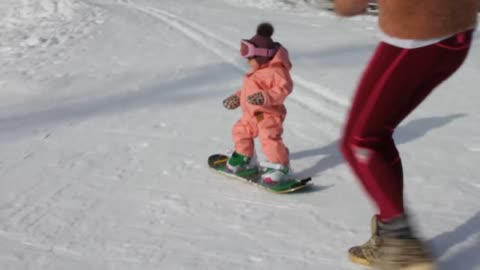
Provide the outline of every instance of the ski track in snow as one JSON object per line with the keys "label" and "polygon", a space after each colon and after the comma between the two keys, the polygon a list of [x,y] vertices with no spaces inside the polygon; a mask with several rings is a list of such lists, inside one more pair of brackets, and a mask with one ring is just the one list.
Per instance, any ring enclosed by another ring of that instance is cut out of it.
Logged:
{"label": "ski track in snow", "polygon": [[[243,73],[244,70],[241,64],[232,58],[226,57],[226,55],[234,55],[238,47],[236,43],[230,42],[196,23],[180,17],[170,12],[163,10],[157,8],[139,5],[127,0],[121,0],[121,4],[156,18],[178,30],[187,37],[194,41],[224,60]],[[350,104],[343,98],[336,95],[331,91],[315,83],[309,81],[297,75],[291,75],[295,85],[295,90],[291,97],[292,100],[306,109],[316,113],[324,118],[329,120],[333,130],[337,130],[341,125],[344,119],[339,108],[343,110]],[[223,43],[223,48],[217,45]],[[336,136],[336,133],[332,133],[331,136]]]}

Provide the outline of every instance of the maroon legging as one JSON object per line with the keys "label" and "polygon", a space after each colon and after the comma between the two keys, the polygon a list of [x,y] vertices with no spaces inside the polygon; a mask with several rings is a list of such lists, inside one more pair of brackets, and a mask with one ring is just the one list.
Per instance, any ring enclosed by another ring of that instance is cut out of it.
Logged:
{"label": "maroon legging", "polygon": [[395,129],[404,118],[411,112],[441,83],[454,73],[462,64],[468,53],[472,37],[472,31],[467,31],[453,36],[435,44],[415,49],[406,49],[397,47],[384,43],[380,43],[361,79],[350,111],[341,142],[341,150],[346,160],[362,183],[364,188],[379,208],[379,215],[382,220],[387,220],[404,213],[403,190],[403,172],[400,157],[392,136]]}

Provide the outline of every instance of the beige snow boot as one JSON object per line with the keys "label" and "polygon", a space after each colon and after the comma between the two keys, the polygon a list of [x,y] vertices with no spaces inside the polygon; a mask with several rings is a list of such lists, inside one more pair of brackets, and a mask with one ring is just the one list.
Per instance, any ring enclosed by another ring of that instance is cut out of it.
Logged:
{"label": "beige snow boot", "polygon": [[348,255],[351,262],[358,264],[368,266],[372,266],[373,262],[377,260],[378,247],[379,241],[378,234],[377,217],[378,216],[374,215],[371,220],[371,238],[367,242],[362,245],[353,247],[348,250]]}
{"label": "beige snow boot", "polygon": [[379,270],[436,270],[437,268],[433,260],[422,241],[415,237],[413,235],[405,217],[401,217],[395,220],[391,223],[382,223],[378,221],[377,216],[373,216],[371,222],[372,236],[364,245],[352,247],[348,252],[350,260],[355,263],[372,267]]}

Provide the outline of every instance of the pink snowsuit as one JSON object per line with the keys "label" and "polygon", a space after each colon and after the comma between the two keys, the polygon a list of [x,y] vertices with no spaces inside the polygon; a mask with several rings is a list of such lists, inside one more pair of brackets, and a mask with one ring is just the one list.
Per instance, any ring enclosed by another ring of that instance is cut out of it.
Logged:
{"label": "pink snowsuit", "polygon": [[[270,162],[285,165],[289,165],[289,152],[282,139],[283,127],[283,122],[286,116],[287,110],[283,104],[285,99],[291,92],[293,88],[293,84],[289,72],[292,66],[286,49],[280,46],[273,59],[257,70],[248,72],[244,77],[243,86],[236,94],[240,99],[240,103],[243,113],[242,117],[233,127],[232,133],[235,149],[238,153],[247,156],[252,157],[254,152],[254,138],[258,137],[261,143],[263,152],[266,158]],[[259,92],[263,94],[265,101],[261,106],[249,104],[246,97]]]}

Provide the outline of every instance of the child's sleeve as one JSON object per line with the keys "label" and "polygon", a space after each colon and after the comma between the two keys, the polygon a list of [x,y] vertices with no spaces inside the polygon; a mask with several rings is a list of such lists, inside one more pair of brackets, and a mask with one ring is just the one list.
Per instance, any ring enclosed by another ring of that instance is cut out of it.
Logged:
{"label": "child's sleeve", "polygon": [[265,100],[263,105],[269,106],[282,105],[287,97],[292,91],[293,87],[293,83],[289,75],[284,72],[274,72],[272,75],[272,84],[271,82],[272,87],[269,89],[261,90]]}

